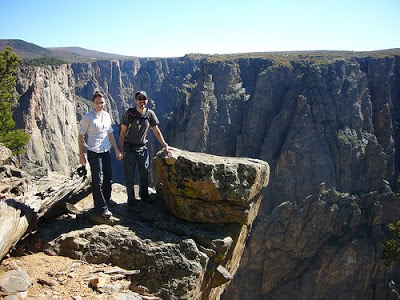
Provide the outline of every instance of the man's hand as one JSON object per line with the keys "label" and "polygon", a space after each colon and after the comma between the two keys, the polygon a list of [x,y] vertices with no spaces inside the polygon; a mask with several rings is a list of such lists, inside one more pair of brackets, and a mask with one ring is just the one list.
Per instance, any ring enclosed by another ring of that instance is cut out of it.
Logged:
{"label": "man's hand", "polygon": [[118,149],[116,152],[115,150],[115,155],[117,159],[118,160],[122,160],[123,159],[123,155]]}

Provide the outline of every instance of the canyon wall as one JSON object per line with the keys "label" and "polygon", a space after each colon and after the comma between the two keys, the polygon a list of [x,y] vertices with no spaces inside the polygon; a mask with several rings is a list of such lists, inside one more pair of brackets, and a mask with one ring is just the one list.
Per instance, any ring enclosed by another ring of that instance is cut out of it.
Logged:
{"label": "canyon wall", "polygon": [[17,90],[21,97],[19,101],[19,106],[14,115],[18,127],[24,129],[31,137],[26,153],[22,161],[26,168],[32,169],[40,174],[45,174],[49,171],[55,171],[66,175],[78,162],[77,137],[78,133],[75,96],[75,79],[71,68],[68,64],[57,67],[34,67],[22,68],[17,78]]}
{"label": "canyon wall", "polygon": [[[33,136],[25,158],[49,169],[64,172],[75,167],[78,159],[76,142],[77,122],[90,105],[90,98],[94,90],[103,90],[109,100],[107,108],[116,124],[126,108],[132,105],[134,90],[145,89],[151,99],[149,106],[155,110],[160,120],[160,127],[168,143],[182,149],[220,155],[258,158],[268,162],[271,168],[270,183],[264,194],[265,198],[237,274],[233,282],[222,297],[227,299],[282,298],[330,298],[338,295],[353,298],[364,296],[369,299],[380,299],[389,295],[388,281],[392,280],[399,285],[399,267],[384,267],[380,258],[382,239],[387,238],[386,223],[396,221],[399,205],[394,192],[399,171],[400,55],[354,54],[336,54],[256,56],[212,56],[190,55],[181,58],[102,61],[57,67],[27,68],[21,70],[18,77],[18,91],[22,94],[19,115],[25,116],[17,123]],[[150,145],[152,153],[161,148],[152,137]]]}

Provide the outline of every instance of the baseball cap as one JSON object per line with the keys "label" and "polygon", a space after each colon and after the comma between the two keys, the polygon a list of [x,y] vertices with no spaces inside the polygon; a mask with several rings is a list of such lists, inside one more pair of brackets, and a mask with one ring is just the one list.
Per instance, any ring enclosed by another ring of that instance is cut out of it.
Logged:
{"label": "baseball cap", "polygon": [[135,95],[135,99],[137,99],[140,95],[144,96],[147,100],[147,93],[145,91],[141,90],[140,90],[136,92]]}

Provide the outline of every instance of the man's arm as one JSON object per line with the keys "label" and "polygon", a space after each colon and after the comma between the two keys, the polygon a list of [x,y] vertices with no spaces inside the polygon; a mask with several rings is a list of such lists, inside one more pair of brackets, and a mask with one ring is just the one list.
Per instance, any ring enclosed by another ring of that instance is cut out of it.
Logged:
{"label": "man's arm", "polygon": [[154,133],[156,137],[164,149],[168,150],[168,145],[165,141],[163,136],[160,130],[157,125],[153,127],[152,128]]}

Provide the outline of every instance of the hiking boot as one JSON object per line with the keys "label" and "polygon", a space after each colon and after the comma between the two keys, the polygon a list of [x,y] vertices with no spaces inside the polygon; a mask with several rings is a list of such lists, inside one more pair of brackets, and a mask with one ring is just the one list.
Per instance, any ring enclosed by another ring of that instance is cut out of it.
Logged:
{"label": "hiking boot", "polygon": [[101,217],[106,218],[108,219],[112,217],[114,215],[110,212],[112,211],[107,210],[101,214],[100,215]]}

